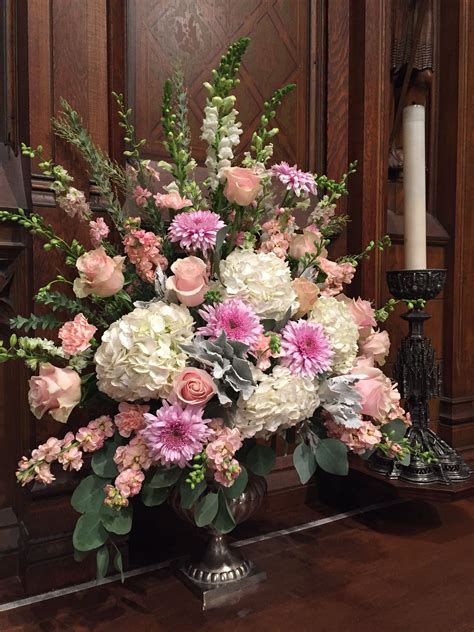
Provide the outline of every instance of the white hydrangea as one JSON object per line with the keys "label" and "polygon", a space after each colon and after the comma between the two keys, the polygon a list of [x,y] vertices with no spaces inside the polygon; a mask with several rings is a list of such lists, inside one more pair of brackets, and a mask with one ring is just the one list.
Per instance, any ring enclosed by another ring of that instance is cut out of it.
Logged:
{"label": "white hydrangea", "polygon": [[228,297],[238,297],[250,305],[261,318],[281,320],[290,309],[292,314],[299,308],[296,294],[293,288],[290,270],[286,262],[278,257],[273,253],[257,253],[251,250],[235,249],[220,265],[220,276]]}
{"label": "white hydrangea", "polygon": [[287,429],[311,417],[318,406],[320,402],[317,390],[318,388],[316,381],[292,374],[288,368],[280,366],[276,366],[271,374],[260,372],[256,389],[249,399],[245,400],[241,396],[237,403],[237,408],[233,420],[234,426],[238,428],[244,437],[249,438],[254,436],[265,437],[270,433]]}
{"label": "white hydrangea", "polygon": [[192,339],[194,322],[187,308],[183,306],[169,305],[160,301],[150,304],[148,308],[139,307],[112,324],[102,337],[102,341],[94,357],[99,389],[117,401],[133,401],[152,398],[165,397],[170,393],[172,383],[176,375],[185,367],[187,356],[180,348],[181,344],[189,343]]}
{"label": "white hydrangea", "polygon": [[319,323],[323,328],[326,336],[329,340],[334,353],[331,370],[336,374],[342,374],[347,372],[353,367],[357,354],[358,347],[357,345],[359,333],[358,329],[353,320],[349,309],[345,303],[333,297],[320,297],[316,302],[310,314],[308,319],[313,322]]}

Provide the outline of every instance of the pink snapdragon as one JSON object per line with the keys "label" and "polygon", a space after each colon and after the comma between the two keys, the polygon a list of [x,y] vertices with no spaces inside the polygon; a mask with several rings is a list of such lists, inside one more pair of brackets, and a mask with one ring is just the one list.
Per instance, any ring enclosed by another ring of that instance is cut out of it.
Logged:
{"label": "pink snapdragon", "polygon": [[[279,357],[280,353],[272,352],[270,345],[270,337],[262,333],[259,337],[257,342],[252,348],[251,353],[256,359],[256,365],[260,370],[264,371],[271,367],[271,363],[270,359]],[[279,334],[273,334],[273,336],[277,336],[279,339]]]}
{"label": "pink snapdragon", "polygon": [[331,419],[327,419],[324,423],[329,437],[337,438],[346,445],[348,449],[358,455],[363,455],[366,451],[374,448],[381,442],[383,437],[381,432],[372,422],[365,420],[361,420],[361,426],[356,429],[348,429]]}
{"label": "pink snapdragon", "polygon": [[138,185],[138,186],[135,187],[134,192],[134,197],[135,201],[138,206],[142,206],[146,204],[148,198],[152,197],[152,192],[147,189],[142,187]]}
{"label": "pink snapdragon", "polygon": [[155,277],[155,272],[157,267],[164,269],[168,266],[168,261],[161,252],[161,238],[153,233],[142,229],[133,229],[123,238],[124,249],[129,259],[136,269],[138,276],[145,281],[153,284]]}
{"label": "pink snapdragon", "polygon": [[59,205],[70,218],[76,217],[81,220],[86,219],[91,215],[90,207],[83,192],[78,190],[70,186],[65,196],[58,196],[57,201]]}
{"label": "pink snapdragon", "polygon": [[220,420],[212,424],[215,431],[215,435],[211,442],[207,445],[205,450],[208,461],[208,465],[214,470],[214,477],[217,482],[226,487],[230,487],[241,472],[241,468],[239,463],[234,457],[235,452],[242,446],[242,436],[237,428],[232,429],[224,426]]}
{"label": "pink snapdragon", "polygon": [[92,220],[89,223],[89,232],[91,241],[94,248],[98,248],[101,244],[103,239],[105,239],[109,234],[110,230],[104,219],[102,217],[98,217],[96,221]]}
{"label": "pink snapdragon", "polygon": [[351,282],[355,273],[355,267],[349,262],[338,263],[321,256],[318,259],[319,268],[327,275],[321,294],[323,296],[336,296],[343,291],[343,284],[347,284]]}
{"label": "pink snapdragon", "polygon": [[145,478],[144,474],[141,470],[133,469],[126,469],[121,472],[115,480],[115,486],[123,498],[128,498],[137,495],[140,491]]}

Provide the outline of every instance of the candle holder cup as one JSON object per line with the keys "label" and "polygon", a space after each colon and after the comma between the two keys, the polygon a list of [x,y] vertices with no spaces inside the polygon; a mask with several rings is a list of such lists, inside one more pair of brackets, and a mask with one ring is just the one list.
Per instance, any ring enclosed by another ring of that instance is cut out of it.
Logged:
{"label": "candle holder cup", "polygon": [[[410,413],[412,424],[406,435],[414,451],[409,465],[403,465],[394,459],[390,459],[378,451],[371,458],[369,462],[371,469],[385,474],[394,479],[402,479],[415,483],[434,483],[439,482],[447,484],[468,479],[470,475],[470,471],[461,456],[429,427],[429,416],[428,401],[439,396],[441,383],[440,369],[435,359],[435,353],[429,338],[425,337],[423,332],[424,322],[431,317],[423,308],[416,306],[400,316],[409,323],[409,334],[404,338],[399,349],[393,372],[401,396],[405,401],[405,408]],[[387,271],[387,281],[390,292],[395,298],[413,300],[422,299],[426,301],[435,298],[445,286],[446,270],[438,269],[416,270]],[[422,452],[430,452],[434,459],[429,463],[420,456]]]}

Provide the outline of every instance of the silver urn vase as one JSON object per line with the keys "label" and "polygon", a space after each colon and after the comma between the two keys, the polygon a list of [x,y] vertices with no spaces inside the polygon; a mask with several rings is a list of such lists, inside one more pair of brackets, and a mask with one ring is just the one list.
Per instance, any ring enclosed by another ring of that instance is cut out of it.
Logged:
{"label": "silver urn vase", "polygon": [[[245,592],[266,579],[266,574],[256,568],[253,562],[245,558],[238,549],[229,545],[226,535],[209,526],[205,528],[209,538],[203,550],[180,562],[177,568],[177,573],[180,578],[202,601],[204,609],[236,603]],[[265,478],[250,475],[246,489],[240,496],[229,502],[229,507],[236,524],[240,524],[250,518],[260,507],[267,489]],[[195,525],[194,508],[188,509],[182,509],[178,490],[174,490],[170,497],[169,502],[174,511],[182,518]]]}

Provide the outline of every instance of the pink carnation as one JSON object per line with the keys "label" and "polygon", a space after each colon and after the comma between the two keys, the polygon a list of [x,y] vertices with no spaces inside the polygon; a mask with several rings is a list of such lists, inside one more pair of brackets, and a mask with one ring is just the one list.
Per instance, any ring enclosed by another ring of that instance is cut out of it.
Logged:
{"label": "pink carnation", "polygon": [[259,337],[258,341],[252,348],[252,355],[257,359],[256,365],[260,370],[264,371],[268,369],[271,365],[270,358],[275,358],[279,357],[280,353],[272,353],[270,346],[270,337],[265,335],[262,333]]}
{"label": "pink carnation", "polygon": [[177,465],[183,469],[194,456],[202,451],[204,442],[212,433],[208,426],[208,420],[202,418],[203,410],[194,406],[182,406],[177,403],[171,405],[163,400],[163,407],[157,411],[156,416],[149,413],[145,415],[147,425],[145,429],[141,431],[141,435],[148,448],[153,461],[166,465]]}
{"label": "pink carnation", "polygon": [[328,436],[338,439],[347,446],[348,449],[359,455],[363,454],[367,451],[377,446],[382,440],[382,433],[372,422],[362,419],[360,428],[354,429],[349,429],[344,427],[330,419],[325,421],[325,426],[328,432]]}
{"label": "pink carnation", "polygon": [[90,347],[90,342],[97,330],[97,328],[89,323],[82,313],[76,315],[72,321],[67,322],[59,329],[58,336],[62,342],[62,347],[65,353],[69,355],[74,355],[86,350]]}
{"label": "pink carnation", "polygon": [[390,347],[390,339],[387,331],[372,331],[367,337],[362,338],[359,342],[359,349],[361,354],[369,358],[373,358],[376,363],[380,366],[383,366],[388,355]]}
{"label": "pink carnation", "polygon": [[118,429],[120,435],[127,438],[134,432],[141,430],[145,425],[145,421],[144,414],[149,411],[149,406],[145,405],[131,404],[125,402],[121,402],[118,407],[120,412],[114,417],[114,421]]}
{"label": "pink carnation", "polygon": [[260,335],[265,332],[259,318],[253,310],[240,299],[233,298],[227,299],[220,304],[212,306],[206,306],[198,312],[207,324],[197,330],[201,335],[208,336],[212,339],[217,339],[224,330],[229,340],[237,340],[252,347],[259,343]]}
{"label": "pink carnation", "polygon": [[168,235],[171,242],[179,242],[180,247],[193,252],[199,249],[205,256],[208,250],[213,249],[216,243],[216,237],[219,230],[225,226],[224,222],[220,218],[217,214],[207,210],[205,211],[198,211],[184,212],[176,215],[169,228]]}
{"label": "pink carnation", "polygon": [[161,194],[157,193],[154,198],[158,206],[164,208],[168,208],[174,210],[180,210],[185,207],[192,206],[192,201],[186,198],[182,198],[177,191],[172,191],[165,194]]}
{"label": "pink carnation", "polygon": [[106,238],[110,232],[108,227],[105,221],[102,217],[98,217],[96,221],[92,220],[89,223],[89,232],[92,243],[94,248],[98,248],[101,244],[102,240]]}
{"label": "pink carnation", "polygon": [[326,337],[321,325],[301,319],[297,321],[290,321],[282,331],[281,350],[281,356],[280,363],[294,373],[303,377],[313,377],[320,373],[329,370],[333,353],[330,343]]}

